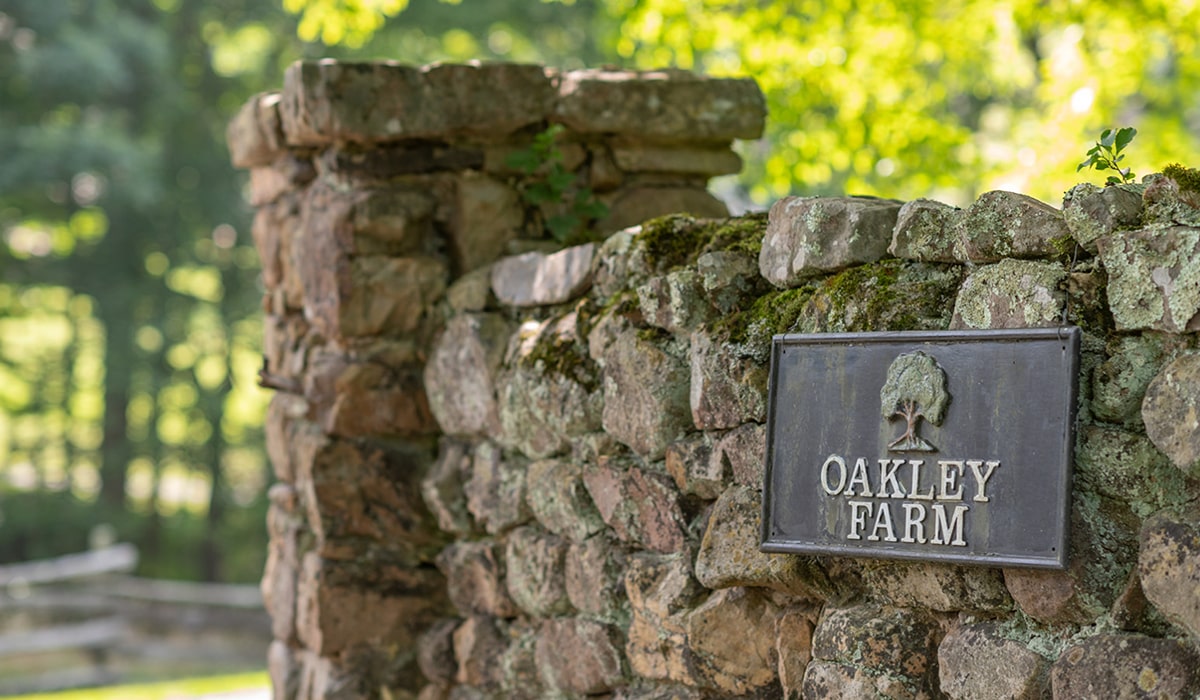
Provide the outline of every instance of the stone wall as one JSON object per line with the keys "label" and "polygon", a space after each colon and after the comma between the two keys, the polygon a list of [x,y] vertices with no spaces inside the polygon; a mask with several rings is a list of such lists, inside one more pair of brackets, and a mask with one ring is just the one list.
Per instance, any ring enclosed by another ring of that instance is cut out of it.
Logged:
{"label": "stone wall", "polygon": [[[1136,186],[1074,188],[1060,210],[1018,194],[990,191],[964,211],[924,199],[906,203],[867,198],[787,198],[764,214],[730,220],[703,189],[707,176],[737,169],[728,141],[757,136],[764,115],[755,85],[671,73],[557,72],[511,65],[428,67],[323,62],[293,65],[281,93],[252,99],[229,129],[234,162],[249,169],[266,290],[266,385],[279,389],[268,416],[267,439],[279,482],[272,490],[271,551],[262,586],[276,626],[269,665],[278,698],[787,697],[989,698],[1192,697],[1200,693],[1200,214],[1195,196],[1164,177]],[[1056,326],[1065,320],[1084,329],[1069,569],[1056,572],[765,554],[758,552],[769,342],[774,333]],[[553,212],[527,195],[542,175],[504,163],[556,123],[562,166],[609,207],[591,227],[604,241],[563,247],[544,233]]]}

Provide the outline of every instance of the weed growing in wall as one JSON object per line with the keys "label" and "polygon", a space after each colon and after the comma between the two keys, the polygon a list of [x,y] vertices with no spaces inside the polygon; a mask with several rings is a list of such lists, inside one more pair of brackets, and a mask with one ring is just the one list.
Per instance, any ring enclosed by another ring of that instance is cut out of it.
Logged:
{"label": "weed growing in wall", "polygon": [[1087,158],[1077,166],[1077,172],[1089,167],[1099,171],[1111,170],[1116,172],[1116,175],[1109,175],[1106,180],[1106,185],[1126,184],[1133,182],[1136,176],[1129,168],[1121,168],[1119,164],[1125,157],[1121,152],[1126,148],[1138,132],[1132,127],[1125,127],[1120,129],[1107,129],[1102,132],[1100,139],[1092,148],[1087,151]]}
{"label": "weed growing in wall", "polygon": [[555,141],[565,127],[556,124],[537,134],[529,147],[510,154],[505,161],[508,166],[523,173],[527,179],[521,189],[523,200],[546,217],[543,223],[554,239],[563,244],[573,244],[592,239],[588,234],[589,224],[607,215],[608,207],[596,199],[591,189],[580,184],[577,175],[564,167],[563,156]]}

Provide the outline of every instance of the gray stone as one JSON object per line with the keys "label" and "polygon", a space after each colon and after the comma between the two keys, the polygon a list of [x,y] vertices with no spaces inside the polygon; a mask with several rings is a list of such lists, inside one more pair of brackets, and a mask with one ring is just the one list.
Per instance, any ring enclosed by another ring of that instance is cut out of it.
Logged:
{"label": "gray stone", "polygon": [[868,604],[849,607],[826,607],[816,628],[813,639],[813,658],[848,663],[880,673],[913,679],[936,677],[937,641],[940,634],[936,622],[924,612],[900,608],[886,608]]}
{"label": "gray stone", "polygon": [[535,700],[545,697],[548,693],[537,661],[536,652],[537,641],[540,636],[539,626],[535,620],[520,618],[510,625],[508,631],[509,644],[501,656],[501,692],[491,697],[496,698],[502,697],[517,700]]}
{"label": "gray stone", "polygon": [[509,243],[518,237],[524,224],[524,211],[519,192],[508,184],[480,173],[467,172],[455,177],[454,194],[454,207],[449,224],[448,240],[450,251],[460,273],[469,272],[492,262],[506,253]]}
{"label": "gray stone", "polygon": [[538,459],[560,454],[569,450],[575,437],[600,430],[604,395],[600,391],[600,371],[596,363],[584,354],[583,344],[578,340],[578,314],[572,313],[548,320],[539,325],[528,323],[519,329],[510,344],[509,369],[501,375],[498,384],[500,439],[506,446]]}
{"label": "gray stone", "polygon": [[427,680],[438,683],[448,684],[453,682],[457,669],[453,648],[453,634],[461,621],[454,619],[448,619],[437,622],[420,636],[417,647],[417,659],[419,668]]}
{"label": "gray stone", "polygon": [[723,493],[714,506],[696,558],[695,577],[708,588],[723,589],[738,586],[763,587],[812,599],[824,599],[831,589],[827,576],[815,559],[796,555],[759,552],[758,546],[761,535],[761,495],[757,490],[741,486],[732,486]]}
{"label": "gray stone", "polygon": [[665,465],[667,472],[674,480],[680,491],[686,495],[693,495],[708,500],[716,499],[725,489],[727,471],[722,460],[713,458],[711,440],[705,433],[700,433],[674,443],[667,448],[665,459]]}
{"label": "gray stone", "polygon": [[900,208],[888,252],[898,258],[928,262],[958,262],[955,252],[956,241],[953,235],[953,227],[963,210],[943,203],[927,199],[918,199],[906,203]]}
{"label": "gray stone", "polygon": [[507,618],[516,616],[519,611],[507,590],[505,583],[505,566],[497,544],[492,542],[480,542],[460,541],[450,545],[438,555],[436,562],[439,569],[446,577],[448,597],[462,616],[485,615]]}
{"label": "gray stone", "polygon": [[280,107],[283,129],[290,145],[319,145],[339,141],[371,143],[404,139],[425,139],[455,135],[488,137],[503,136],[545,119],[553,102],[553,86],[541,66],[508,64],[436,64],[417,68],[391,61],[363,63],[324,61],[297,61],[286,70]]}
{"label": "gray stone", "polygon": [[550,459],[533,462],[528,468],[526,498],[531,511],[541,524],[549,531],[576,543],[581,542],[604,528],[604,523],[586,490],[582,477],[583,469],[571,462]]}
{"label": "gray stone", "polygon": [[328,338],[341,338],[410,333],[417,329],[428,308],[441,298],[449,274],[444,263],[436,258],[422,257],[398,258],[380,255],[365,255],[351,258],[337,255],[324,256],[322,250],[309,250],[307,255],[300,255],[299,280],[303,284],[304,316]]}
{"label": "gray stone", "polygon": [[903,607],[921,607],[943,612],[967,611],[976,612],[1000,612],[1011,608],[1012,600],[1007,591],[1001,571],[993,568],[969,567],[930,563],[913,564],[896,562],[880,562],[865,568],[864,579],[870,589],[878,592],[881,598]]}
{"label": "gray stone", "polygon": [[1055,698],[1108,698],[1114,700],[1133,700],[1139,698],[1195,698],[1200,691],[1200,658],[1194,650],[1178,641],[1133,635],[1097,635],[1065,650],[1051,669],[1052,690]]}
{"label": "gray stone", "polygon": [[627,550],[607,534],[601,533],[583,542],[571,544],[566,559],[566,588],[569,601],[582,615],[618,624],[629,624],[629,613],[624,580],[627,563]]}
{"label": "gray stone", "polygon": [[813,277],[855,265],[879,260],[886,255],[900,207],[900,202],[863,197],[785,197],[772,205],[767,230],[759,257],[759,269],[763,277],[776,287],[785,288],[798,286]]}
{"label": "gray stone", "polygon": [[278,93],[269,92],[254,95],[242,106],[227,127],[226,137],[232,165],[236,168],[250,168],[269,165],[284,152],[284,139],[281,127],[278,106],[282,96]]}
{"label": "gray stone", "polygon": [[617,189],[624,181],[625,175],[618,166],[609,147],[602,144],[590,148],[591,157],[587,171],[587,182],[593,192],[604,193]]}
{"label": "gray stone", "polygon": [[715,310],[710,306],[701,286],[700,276],[694,269],[680,269],[667,274],[653,277],[636,289],[640,310],[646,323],[673,333],[692,330],[714,319]]}
{"label": "gray stone", "polygon": [[490,266],[484,266],[468,272],[453,282],[446,291],[446,299],[452,309],[457,312],[477,312],[485,310],[494,300],[491,290],[490,277]]}
{"label": "gray stone", "polygon": [[693,141],[715,141],[758,138],[762,133],[766,111],[764,98],[754,80],[709,78],[678,70],[662,70],[642,72],[601,69],[571,71],[561,74],[558,100],[554,113],[554,121],[564,124],[572,131],[585,134],[618,134],[630,140],[664,143],[677,142],[683,134]]}
{"label": "gray stone", "polygon": [[1069,235],[1062,213],[1053,207],[1023,194],[1001,191],[992,191],[983,194],[958,218],[951,233],[955,241],[955,255],[959,260],[980,263],[996,262],[1004,258],[1032,258],[1052,256],[1055,252],[1054,242]]}
{"label": "gray stone", "polygon": [[730,149],[671,148],[644,146],[639,147],[615,146],[612,150],[613,159],[620,169],[627,172],[665,172],[707,176],[733,174],[740,172],[742,165],[742,159]]}
{"label": "gray stone", "polygon": [[499,447],[489,442],[483,442],[476,447],[472,459],[471,476],[464,486],[468,509],[479,524],[492,534],[497,534],[528,521],[533,517],[526,503],[526,470],[524,461],[503,458]]}
{"label": "gray stone", "polygon": [[1150,383],[1146,391],[1141,413],[1148,437],[1179,469],[1195,473],[1200,467],[1200,352],[1191,352],[1181,355],[1166,365]]}
{"label": "gray stone", "polygon": [[1189,497],[1189,488],[1182,474],[1175,470],[1147,438],[1139,434],[1105,426],[1085,426],[1080,431],[1075,457],[1075,478],[1101,494],[1127,503],[1136,516],[1143,518],[1165,507],[1179,506]]}
{"label": "gray stone", "polygon": [[609,209],[609,214],[594,225],[594,229],[601,232],[619,231],[665,215],[682,213],[701,218],[723,218],[729,215],[726,205],[701,187],[673,186],[628,185],[603,198]]}
{"label": "gray stone", "polygon": [[1059,287],[1066,278],[1066,273],[1059,264],[1007,259],[996,264],[977,268],[963,283],[955,303],[951,328],[964,329],[986,329],[1052,327],[1061,324],[1066,295]]}
{"label": "gray stone", "polygon": [[813,699],[836,698],[873,698],[893,700],[921,700],[937,697],[931,688],[910,689],[911,681],[891,675],[878,673],[848,664],[815,660],[807,665],[800,697]]}
{"label": "gray stone", "polygon": [[1200,228],[1170,227],[1121,232],[1097,241],[1101,257],[1109,276],[1107,294],[1118,331],[1159,330],[1175,333],[1200,331]]}
{"label": "gray stone", "polygon": [[710,685],[726,695],[744,695],[776,683],[777,663],[774,628],[779,609],[770,599],[750,589],[733,588],[716,592],[687,616],[686,629],[688,643],[698,674]]}
{"label": "gray stone", "polygon": [[1183,189],[1172,177],[1156,174],[1152,174],[1144,179],[1145,184],[1142,196],[1143,212],[1143,223],[1149,227],[1158,227],[1176,225],[1200,227],[1200,194],[1193,189]]}
{"label": "gray stone", "polygon": [[444,432],[451,435],[475,436],[496,435],[500,429],[500,419],[496,396],[496,379],[510,335],[510,327],[502,316],[491,314],[462,314],[451,319],[434,346],[424,372],[424,381],[432,412]]}
{"label": "gray stone", "polygon": [[690,383],[690,402],[692,418],[697,429],[706,430],[734,428],[744,423],[765,421],[766,415],[768,368],[749,358],[740,356],[727,344],[717,341],[707,332],[699,331],[691,334],[690,353],[691,376]]}
{"label": "gray stone", "polygon": [[652,343],[640,338],[636,331],[630,330],[621,333],[603,353],[603,429],[648,460],[661,459],[667,446],[691,428],[692,420],[688,397],[689,371],[684,364]]}
{"label": "gray stone", "polygon": [[1097,251],[1096,239],[1108,236],[1119,230],[1135,227],[1140,223],[1142,208],[1142,188],[1137,185],[1119,185],[1100,188],[1083,182],[1066,193],[1063,203],[1064,220],[1073,239],[1086,250],[1094,255]]}
{"label": "gray stone", "polygon": [[1046,659],[1018,642],[1002,637],[989,623],[960,626],[949,633],[938,648],[939,675],[941,690],[954,700],[1039,700],[1046,696],[1049,664]]}
{"label": "gray stone", "polygon": [[593,293],[601,299],[609,299],[626,287],[639,285],[645,279],[646,271],[631,263],[634,240],[641,231],[641,226],[637,225],[616,232],[610,235],[601,243],[594,256],[592,273],[593,283]]}
{"label": "gray stone", "polygon": [[726,314],[737,311],[749,305],[766,287],[759,273],[756,256],[748,252],[733,250],[719,250],[703,253],[696,259],[696,270],[700,276],[701,286],[707,294],[709,303],[716,308],[719,313]]}
{"label": "gray stone", "polygon": [[621,650],[624,644],[619,631],[616,627],[588,620],[561,618],[542,621],[536,644],[536,659],[547,686],[570,693],[593,694],[607,692],[625,683],[624,656]]}
{"label": "gray stone", "polygon": [[421,493],[426,505],[437,520],[439,529],[456,534],[465,534],[471,531],[472,525],[463,488],[464,481],[471,468],[470,448],[466,444],[444,437],[439,444],[439,457],[421,481]]}
{"label": "gray stone", "polygon": [[1169,345],[1162,336],[1151,334],[1119,336],[1109,340],[1107,350],[1108,357],[1095,368],[1091,381],[1092,399],[1090,407],[1093,416],[1107,422],[1123,424],[1134,429],[1142,425],[1141,409],[1146,390],[1161,368],[1169,351]]}
{"label": "gray stone", "polygon": [[1185,629],[1195,638],[1200,639],[1200,521],[1161,514],[1148,519],[1141,528],[1138,564],[1138,575],[1146,598],[1171,621]]}
{"label": "gray stone", "polygon": [[492,290],[500,302],[507,305],[521,307],[552,305],[566,302],[584,293],[591,281],[591,269],[596,247],[592,242],[564,249],[550,255],[534,252],[503,258],[493,265],[491,275]]}
{"label": "gray stone", "polygon": [[604,521],[622,541],[636,544],[655,552],[678,552],[684,547],[686,527],[678,503],[678,494],[665,476],[634,467],[622,470],[603,463],[586,471],[584,481],[591,496]]}
{"label": "gray stone", "polygon": [[759,489],[763,487],[766,447],[766,429],[764,425],[753,423],[747,423],[728,432],[717,441],[713,448],[712,459],[720,462],[721,466],[712,468],[714,471],[727,469],[734,483]]}
{"label": "gray stone", "polygon": [[572,609],[566,594],[565,579],[565,558],[569,544],[560,538],[542,533],[537,527],[527,526],[509,532],[505,555],[507,587],[510,595],[520,608],[531,616],[538,617],[566,614]]}

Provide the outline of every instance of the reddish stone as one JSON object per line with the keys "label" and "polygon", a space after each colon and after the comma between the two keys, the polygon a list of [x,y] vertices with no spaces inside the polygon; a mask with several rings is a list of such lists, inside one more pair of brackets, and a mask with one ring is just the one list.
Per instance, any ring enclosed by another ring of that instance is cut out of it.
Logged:
{"label": "reddish stone", "polygon": [[496,544],[488,542],[473,542],[461,541],[450,545],[437,557],[437,565],[447,579],[447,592],[451,601],[463,616],[478,615],[490,615],[498,617],[515,617],[519,612],[507,590],[504,577],[505,569],[503,557]]}
{"label": "reddish stone", "polygon": [[724,490],[726,472],[723,461],[713,458],[711,439],[706,434],[700,433],[683,440],[673,443],[667,448],[665,456],[665,467],[682,493],[697,496],[704,499],[715,499]]}
{"label": "reddish stone", "polygon": [[586,620],[567,618],[561,618],[543,621],[537,641],[536,661],[549,684],[557,689],[571,693],[592,694],[610,691],[624,683],[622,644],[621,635],[616,627]]}
{"label": "reddish stone", "polygon": [[529,521],[533,517],[526,502],[526,461],[519,459],[505,459],[499,447],[489,441],[478,444],[473,454],[471,475],[464,487],[468,509],[477,521],[489,534],[498,534]]}
{"label": "reddish stone", "polygon": [[568,543],[560,538],[542,533],[537,527],[527,526],[516,529],[509,534],[505,553],[506,581],[509,594],[521,609],[533,617],[545,617],[567,613],[571,608],[566,594],[564,566]]}
{"label": "reddish stone", "polygon": [[1055,698],[1111,698],[1115,700],[1132,700],[1136,698],[1194,698],[1200,695],[1200,657],[1192,647],[1179,641],[1134,635],[1097,635],[1065,650],[1051,669],[1051,686]]}
{"label": "reddish stone", "polygon": [[254,95],[242,106],[227,127],[226,138],[232,164],[236,168],[247,168],[268,165],[277,157],[284,148],[282,131],[278,107],[281,97],[279,93],[270,92]]}
{"label": "reddish stone", "polygon": [[460,314],[451,319],[435,343],[424,373],[424,382],[433,413],[444,432],[451,435],[473,436],[496,435],[500,432],[500,421],[496,393],[496,380],[511,333],[510,325],[499,314]]}
{"label": "reddish stone", "polygon": [[446,619],[438,622],[421,634],[418,640],[417,653],[418,666],[427,680],[438,683],[447,684],[453,682],[457,671],[457,663],[454,655],[453,636],[461,621],[454,619]]}
{"label": "reddish stone", "polygon": [[719,591],[688,615],[686,625],[688,644],[702,677],[721,692],[733,695],[743,695],[776,683],[778,662],[774,627],[779,608],[770,600],[751,589],[736,588]]}
{"label": "reddish stone", "polygon": [[778,660],[778,675],[785,698],[800,698],[804,675],[812,656],[813,611],[806,608],[793,607],[782,610],[775,620],[775,641]]}
{"label": "reddish stone", "polygon": [[414,349],[410,343],[378,340],[359,346],[350,351],[328,346],[313,348],[310,352],[308,370],[303,383],[305,395],[311,405],[311,416],[326,433],[343,437],[400,436],[426,435],[436,431],[436,424],[424,391]]}
{"label": "reddish stone", "polygon": [[728,469],[734,483],[759,488],[763,486],[765,462],[766,431],[765,426],[755,423],[748,423],[726,433],[714,446],[712,459],[720,461],[723,469]]}
{"label": "reddish stone", "polygon": [[677,500],[677,493],[666,476],[647,472],[635,467],[623,471],[612,467],[601,465],[587,471],[584,476],[585,484],[604,521],[622,541],[633,542],[655,552],[678,552],[684,545],[686,527]]}
{"label": "reddish stone", "polygon": [[501,661],[507,646],[503,628],[490,617],[473,616],[464,621],[453,634],[454,653],[458,666],[456,677],[458,682],[484,689],[497,689],[502,679],[503,671]]}

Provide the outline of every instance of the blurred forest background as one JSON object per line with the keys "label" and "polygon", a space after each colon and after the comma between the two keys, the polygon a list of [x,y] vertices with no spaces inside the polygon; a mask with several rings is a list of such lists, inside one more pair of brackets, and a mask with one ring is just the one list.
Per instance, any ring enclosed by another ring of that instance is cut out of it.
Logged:
{"label": "blurred forest background", "polygon": [[1128,164],[1141,175],[1173,162],[1200,165],[1200,0],[1135,0],[1131,2],[922,0],[458,0],[0,0],[0,563],[73,552],[112,538],[139,545],[142,576],[255,582],[265,554],[265,491],[271,479],[259,430],[269,394],[255,385],[260,359],[260,282],[241,176],[230,167],[224,145],[224,125],[251,93],[279,88],[285,65],[300,57],[387,58],[413,63],[474,59],[542,62],[557,66],[683,67],[713,74],[753,76],[767,95],[771,115],[765,139],[742,145],[745,173],[719,184],[720,192],[762,208],[781,195],[851,193],[906,198],[931,196],[960,206],[985,189],[1012,189],[1055,203],[1078,180],[1104,181],[1102,175],[1074,170],[1103,127],[1131,125],[1139,129]]}

